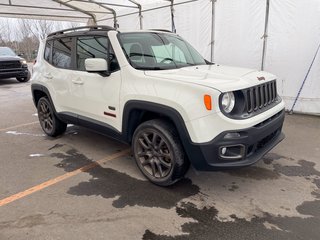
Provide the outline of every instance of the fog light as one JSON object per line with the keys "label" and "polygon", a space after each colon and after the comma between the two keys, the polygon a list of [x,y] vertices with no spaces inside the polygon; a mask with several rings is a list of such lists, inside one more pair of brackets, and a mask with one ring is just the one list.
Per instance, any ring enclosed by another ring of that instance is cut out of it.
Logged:
{"label": "fog light", "polygon": [[228,159],[233,160],[241,159],[244,157],[245,153],[245,149],[246,149],[244,145],[240,144],[236,145],[233,145],[220,147],[219,152],[220,157],[224,159]]}
{"label": "fog light", "polygon": [[225,155],[226,151],[227,151],[227,147],[226,149],[225,147],[221,149],[221,154],[224,155]]}

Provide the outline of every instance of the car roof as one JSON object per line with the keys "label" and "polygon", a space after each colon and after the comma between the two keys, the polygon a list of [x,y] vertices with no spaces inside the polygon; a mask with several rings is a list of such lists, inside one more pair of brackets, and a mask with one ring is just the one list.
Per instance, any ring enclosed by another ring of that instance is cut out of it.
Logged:
{"label": "car roof", "polygon": [[130,30],[125,31],[121,31],[121,33],[136,33],[147,32],[151,32],[164,33],[168,33],[175,34],[169,30],[163,29],[146,29],[144,30],[137,30],[131,31],[133,30],[129,31]]}
{"label": "car roof", "polygon": [[[120,32],[120,31],[112,27],[103,25],[99,25],[97,26],[85,26],[74,28],[66,29],[54,32],[49,34],[47,38],[47,40],[56,38],[69,37],[83,35],[90,35],[94,34],[101,35],[105,35],[110,31],[115,31]],[[143,30],[125,31],[121,31],[121,33],[134,33],[151,32],[175,34],[171,32],[171,31],[163,29],[151,29],[147,30]]]}

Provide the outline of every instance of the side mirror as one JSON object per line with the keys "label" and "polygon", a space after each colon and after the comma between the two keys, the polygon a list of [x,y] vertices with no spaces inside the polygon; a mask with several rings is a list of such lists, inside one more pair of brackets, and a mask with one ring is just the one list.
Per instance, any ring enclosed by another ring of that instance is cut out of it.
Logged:
{"label": "side mirror", "polygon": [[102,58],[87,58],[89,59],[85,59],[85,68],[87,72],[96,73],[98,73],[102,75],[103,76],[108,76],[110,75],[109,70],[108,64],[106,60]]}

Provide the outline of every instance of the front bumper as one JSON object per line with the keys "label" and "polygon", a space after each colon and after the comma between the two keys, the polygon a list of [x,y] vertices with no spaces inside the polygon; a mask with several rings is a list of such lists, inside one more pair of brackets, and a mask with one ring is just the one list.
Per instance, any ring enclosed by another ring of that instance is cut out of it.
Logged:
{"label": "front bumper", "polygon": [[0,77],[1,79],[8,78],[13,78],[11,77],[19,78],[23,78],[28,77],[29,72],[28,69],[23,67],[24,68],[12,69],[7,69],[1,70],[0,68]]}
{"label": "front bumper", "polygon": [[[282,132],[281,133],[285,115],[284,109],[282,111],[263,122],[249,128],[236,131],[228,131],[220,134],[210,142],[202,144],[189,143],[189,147],[185,149],[192,164],[197,170],[207,171],[225,169],[248,166],[253,164],[260,160],[260,159],[280,142],[284,139],[284,135]],[[228,159],[223,156],[222,155],[220,150],[227,146],[243,146],[242,156],[234,159]],[[230,138],[224,138],[229,133],[240,135],[239,136]]]}

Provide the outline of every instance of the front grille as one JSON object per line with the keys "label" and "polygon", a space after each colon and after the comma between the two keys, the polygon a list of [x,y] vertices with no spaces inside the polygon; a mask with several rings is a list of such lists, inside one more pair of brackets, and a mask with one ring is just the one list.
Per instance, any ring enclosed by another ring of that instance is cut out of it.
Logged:
{"label": "front grille", "polygon": [[269,82],[249,88],[244,90],[246,110],[249,114],[254,112],[260,109],[262,109],[270,105],[276,101],[277,99],[277,91],[276,80]]}
{"label": "front grille", "polygon": [[13,69],[17,68],[21,68],[21,65],[20,61],[13,61],[1,62],[0,60],[0,70]]}

